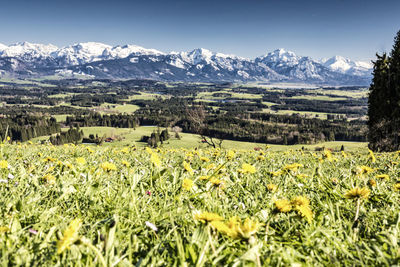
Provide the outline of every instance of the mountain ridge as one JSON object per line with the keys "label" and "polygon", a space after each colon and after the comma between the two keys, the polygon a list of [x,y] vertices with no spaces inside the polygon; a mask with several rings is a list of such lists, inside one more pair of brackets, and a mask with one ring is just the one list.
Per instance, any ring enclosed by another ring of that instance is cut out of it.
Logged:
{"label": "mountain ridge", "polygon": [[7,46],[0,44],[0,75],[19,76],[39,76],[58,75],[62,77],[70,77],[76,75],[81,75],[99,78],[126,79],[139,78],[173,81],[192,81],[196,82],[213,81],[234,81],[243,82],[256,81],[279,82],[298,82],[328,84],[363,85],[370,84],[372,67],[369,63],[355,61],[339,56],[321,60],[314,60],[310,57],[298,56],[293,52],[280,48],[253,59],[249,59],[236,56],[213,52],[204,48],[198,48],[188,52],[174,52],[166,53],[153,49],[149,49],[135,45],[123,45],[111,46],[106,44],[95,42],[78,43],[60,48],[50,44],[38,44],[23,42]]}

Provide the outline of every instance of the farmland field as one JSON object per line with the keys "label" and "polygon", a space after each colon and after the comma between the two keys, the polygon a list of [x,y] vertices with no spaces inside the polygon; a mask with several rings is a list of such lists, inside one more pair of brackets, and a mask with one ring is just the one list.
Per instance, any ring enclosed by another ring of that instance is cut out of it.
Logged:
{"label": "farmland field", "polygon": [[259,150],[180,149],[174,148],[153,149],[134,146],[39,145],[28,143],[19,145],[1,144],[0,178],[0,260],[2,266],[66,266],[72,263],[77,266],[170,266],[250,265],[257,266],[337,266],[341,265],[362,266],[395,266],[400,260],[400,211],[399,153],[374,154],[365,149],[357,152],[332,153],[328,150],[317,152],[294,150],[275,152],[263,147]]}

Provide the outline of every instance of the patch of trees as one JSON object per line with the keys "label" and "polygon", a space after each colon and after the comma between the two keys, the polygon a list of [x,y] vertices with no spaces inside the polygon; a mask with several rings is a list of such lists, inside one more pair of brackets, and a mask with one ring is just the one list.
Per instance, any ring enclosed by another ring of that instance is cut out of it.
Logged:
{"label": "patch of trees", "polygon": [[169,135],[168,129],[165,129],[161,131],[158,127],[156,132],[155,130],[150,136],[142,136],[141,140],[139,141],[143,142],[147,142],[150,147],[156,148],[161,144],[162,144],[169,139],[170,136]]}
{"label": "patch of trees", "polygon": [[49,140],[53,145],[61,145],[69,143],[73,143],[75,144],[79,143],[82,139],[84,135],[83,131],[78,128],[80,127],[74,128],[70,127],[70,129],[68,131],[64,132],[62,132],[54,136],[51,136]]}
{"label": "patch of trees", "polygon": [[373,78],[369,93],[368,111],[369,143],[370,150],[379,151],[391,151],[400,150],[400,30],[394,40],[394,46],[389,56],[385,52],[381,55],[377,54],[377,59],[374,63]]}
{"label": "patch of trees", "polygon": [[60,126],[54,118],[45,118],[36,116],[22,115],[14,115],[0,118],[0,136],[3,141],[6,135],[10,137],[12,141],[19,141],[24,142],[36,137],[44,136],[54,134],[60,132]]}

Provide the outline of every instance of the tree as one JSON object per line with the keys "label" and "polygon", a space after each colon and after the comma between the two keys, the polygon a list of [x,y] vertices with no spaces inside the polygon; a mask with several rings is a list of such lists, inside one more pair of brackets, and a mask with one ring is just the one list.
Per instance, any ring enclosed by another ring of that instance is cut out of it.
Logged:
{"label": "tree", "polygon": [[394,40],[394,45],[389,58],[385,52],[381,55],[377,55],[377,59],[374,63],[373,78],[370,88],[369,94],[368,107],[369,148],[375,151],[390,151],[399,150],[400,146],[399,142],[400,140],[400,30]]}
{"label": "tree", "polygon": [[211,132],[209,126],[206,122],[206,113],[203,106],[196,106],[198,107],[190,108],[186,107],[186,114],[187,118],[191,125],[192,131],[193,132],[200,135],[201,137],[202,142],[205,143],[214,148],[218,147],[221,148],[222,146],[223,139],[221,138],[216,138],[217,140],[211,135]]}

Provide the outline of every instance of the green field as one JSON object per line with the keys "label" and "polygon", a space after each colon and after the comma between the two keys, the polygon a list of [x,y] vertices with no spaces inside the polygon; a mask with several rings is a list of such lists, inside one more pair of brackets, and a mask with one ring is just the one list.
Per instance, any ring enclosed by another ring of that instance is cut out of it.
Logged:
{"label": "green field", "polygon": [[370,154],[366,149],[352,153],[308,152],[296,151],[276,152],[264,149],[260,150],[171,149],[165,148],[154,150],[133,146],[60,146],[25,144],[19,145],[1,144],[0,179],[0,261],[2,266],[308,266],[396,266],[400,259],[400,183],[397,178],[400,171],[398,153]]}

